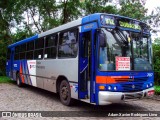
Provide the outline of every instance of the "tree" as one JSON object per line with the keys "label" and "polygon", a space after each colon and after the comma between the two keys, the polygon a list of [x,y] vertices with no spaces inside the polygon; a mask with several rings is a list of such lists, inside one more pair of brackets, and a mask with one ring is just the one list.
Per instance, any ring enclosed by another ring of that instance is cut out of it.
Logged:
{"label": "tree", "polygon": [[60,21],[58,17],[58,6],[56,2],[56,0],[41,0],[43,1],[35,0],[37,1],[33,1],[37,3],[34,5],[37,5],[36,8],[37,6],[38,18],[39,21],[37,22],[41,23],[41,25],[42,31],[46,31],[47,30],[55,27],[59,25],[60,25]]}
{"label": "tree", "polygon": [[153,63],[155,74],[155,84],[160,85],[160,78],[159,80],[160,76],[160,38],[157,38],[154,43],[153,46]]}
{"label": "tree", "polygon": [[121,9],[119,10],[119,14],[125,16],[140,20],[145,20],[146,16],[145,16],[147,12],[147,8],[146,10],[143,5],[138,1],[134,1],[134,2],[129,1],[127,2],[122,2],[121,5]]}
{"label": "tree", "polygon": [[10,0],[6,0],[4,1],[0,1],[0,75],[4,75],[5,73],[5,69],[6,57],[7,47],[9,43],[10,45],[13,41],[11,37],[11,28],[15,26],[16,24],[20,24],[20,23],[22,19],[21,15],[22,13],[22,12],[19,5],[20,0],[14,0],[16,1]]}
{"label": "tree", "polygon": [[107,5],[105,4],[109,1],[107,0],[93,0],[95,1],[91,0],[85,0],[82,4],[82,8],[85,16],[86,15],[96,13],[101,13],[116,14],[118,12],[117,8],[115,6]]}
{"label": "tree", "polygon": [[152,11],[151,14],[148,19],[147,22],[150,26],[151,27],[151,31],[154,33],[160,32],[160,7],[158,7]]}
{"label": "tree", "polygon": [[82,17],[81,9],[82,5],[80,1],[81,0],[59,0],[58,9],[59,7],[59,12],[61,13],[60,17],[61,23],[62,24],[66,23],[79,18],[81,15]]}

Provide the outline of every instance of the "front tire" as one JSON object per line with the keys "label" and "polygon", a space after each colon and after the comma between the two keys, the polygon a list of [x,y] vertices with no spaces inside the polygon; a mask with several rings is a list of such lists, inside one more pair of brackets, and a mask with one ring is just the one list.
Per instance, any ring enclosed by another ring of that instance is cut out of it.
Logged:
{"label": "front tire", "polygon": [[60,83],[59,91],[60,99],[62,103],[63,104],[67,106],[69,106],[73,104],[73,99],[71,97],[71,92],[70,87],[68,81],[64,80]]}
{"label": "front tire", "polygon": [[20,79],[20,74],[18,73],[16,77],[16,82],[18,87],[22,87],[22,83]]}

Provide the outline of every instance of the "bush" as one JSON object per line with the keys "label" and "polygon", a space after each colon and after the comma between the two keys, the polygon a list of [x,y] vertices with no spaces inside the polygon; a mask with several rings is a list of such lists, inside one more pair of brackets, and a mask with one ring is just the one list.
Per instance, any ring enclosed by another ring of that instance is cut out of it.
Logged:
{"label": "bush", "polygon": [[155,41],[160,41],[160,38],[154,41],[156,42],[153,44],[153,63],[155,75],[155,85],[160,85],[160,70],[159,72],[160,68],[160,44],[157,43],[160,43]]}
{"label": "bush", "polygon": [[13,83],[15,81],[13,81],[9,78],[5,76],[0,76],[0,83]]}
{"label": "bush", "polygon": [[160,86],[156,86],[154,87],[155,89],[155,94],[156,94],[160,95]]}
{"label": "bush", "polygon": [[155,72],[154,75],[154,81],[155,85],[160,85],[160,72]]}

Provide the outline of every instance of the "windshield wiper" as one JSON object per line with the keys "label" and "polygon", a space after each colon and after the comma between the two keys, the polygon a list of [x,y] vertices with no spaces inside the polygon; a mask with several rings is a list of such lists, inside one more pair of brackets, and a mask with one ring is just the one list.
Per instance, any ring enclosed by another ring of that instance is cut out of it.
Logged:
{"label": "windshield wiper", "polygon": [[128,41],[126,37],[122,31],[118,30],[117,29],[117,33],[123,42],[124,44],[128,45]]}
{"label": "windshield wiper", "polygon": [[[121,46],[128,47],[128,41],[125,35],[124,35],[124,33],[121,31],[117,29],[115,30],[110,31],[117,42]],[[117,35],[120,37],[118,38]],[[119,39],[120,38],[120,39]]]}

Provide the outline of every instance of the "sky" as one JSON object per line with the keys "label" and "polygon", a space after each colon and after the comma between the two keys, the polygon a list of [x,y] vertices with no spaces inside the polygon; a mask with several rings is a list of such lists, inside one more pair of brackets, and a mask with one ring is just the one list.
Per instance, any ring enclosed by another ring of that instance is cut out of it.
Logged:
{"label": "sky", "polygon": [[149,9],[148,10],[148,14],[151,14],[152,10],[157,7],[159,6],[160,8],[160,0],[147,0],[145,6],[145,8]]}
{"label": "sky", "polygon": [[[149,9],[148,10],[148,11],[147,15],[151,15],[151,13],[154,9],[155,10],[156,7],[160,7],[160,0],[146,0],[145,8]],[[151,36],[153,37],[151,37],[154,43],[154,39],[158,37],[160,37],[160,32],[155,33],[157,34],[152,33]]]}

